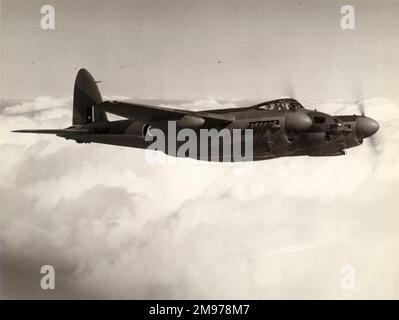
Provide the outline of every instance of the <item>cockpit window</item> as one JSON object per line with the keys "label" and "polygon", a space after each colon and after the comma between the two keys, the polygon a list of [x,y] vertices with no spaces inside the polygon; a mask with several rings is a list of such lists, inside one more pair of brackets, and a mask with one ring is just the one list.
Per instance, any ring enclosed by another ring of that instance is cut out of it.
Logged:
{"label": "cockpit window", "polygon": [[275,105],[275,110],[279,111],[287,109],[286,108],[285,106],[284,103],[280,102],[276,102]]}
{"label": "cockpit window", "polygon": [[268,111],[272,110],[271,104],[263,104],[259,106],[255,109],[262,110],[270,110]]}
{"label": "cockpit window", "polygon": [[272,102],[264,104],[263,104],[257,107],[257,109],[262,110],[277,111],[284,110],[286,109],[284,104],[280,102]]}
{"label": "cockpit window", "polygon": [[294,110],[301,109],[304,107],[295,101],[287,101],[281,100],[283,101],[276,101],[265,103],[262,104],[257,107],[258,110],[279,111],[284,110]]}
{"label": "cockpit window", "polygon": [[297,102],[286,102],[287,106],[289,110],[296,110],[304,108]]}

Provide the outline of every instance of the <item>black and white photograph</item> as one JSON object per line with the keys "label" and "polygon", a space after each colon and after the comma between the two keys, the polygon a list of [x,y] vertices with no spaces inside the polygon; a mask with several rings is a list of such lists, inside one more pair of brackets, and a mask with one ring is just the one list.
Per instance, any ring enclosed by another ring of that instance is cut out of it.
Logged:
{"label": "black and white photograph", "polygon": [[[244,315],[252,309],[246,300],[398,300],[399,290],[399,1],[391,0],[88,0],[0,0],[0,76],[0,300],[150,300],[155,302],[144,313],[184,317],[185,313],[204,314]],[[211,302],[185,310],[156,303],[162,300],[206,300]],[[212,305],[212,300],[224,300],[225,304]]]}

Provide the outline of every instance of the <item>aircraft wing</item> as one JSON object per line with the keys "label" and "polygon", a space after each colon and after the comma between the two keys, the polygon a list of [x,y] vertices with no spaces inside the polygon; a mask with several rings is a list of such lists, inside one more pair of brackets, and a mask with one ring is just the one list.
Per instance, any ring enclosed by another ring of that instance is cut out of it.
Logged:
{"label": "aircraft wing", "polygon": [[119,116],[144,122],[148,121],[167,120],[177,120],[189,117],[191,122],[195,118],[202,119],[206,122],[217,123],[222,125],[226,125],[234,120],[233,117],[222,114],[214,114],[208,111],[204,112],[198,111],[192,111],[147,105],[134,103],[118,102],[105,101],[95,106],[102,110]]}

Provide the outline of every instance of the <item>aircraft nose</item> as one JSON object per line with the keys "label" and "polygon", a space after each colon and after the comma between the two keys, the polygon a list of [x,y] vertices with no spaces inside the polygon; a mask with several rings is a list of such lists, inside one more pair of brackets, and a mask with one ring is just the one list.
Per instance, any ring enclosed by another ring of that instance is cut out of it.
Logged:
{"label": "aircraft nose", "polygon": [[373,135],[378,131],[379,127],[379,126],[378,122],[373,119],[366,117],[359,117],[357,120],[357,125],[356,123],[358,133],[365,138],[369,137]]}
{"label": "aircraft nose", "polygon": [[312,125],[312,120],[306,113],[298,111],[293,111],[295,112],[288,112],[285,122],[286,128],[290,129],[296,132],[303,132],[308,130]]}

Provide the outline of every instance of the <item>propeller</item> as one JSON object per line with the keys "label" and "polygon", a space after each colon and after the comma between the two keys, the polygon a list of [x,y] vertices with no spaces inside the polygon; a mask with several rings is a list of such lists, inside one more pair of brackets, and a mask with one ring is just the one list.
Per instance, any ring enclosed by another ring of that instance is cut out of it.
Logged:
{"label": "propeller", "polygon": [[362,117],[365,117],[365,113],[364,96],[363,92],[362,87],[358,87],[354,90],[356,91],[357,98],[356,102],[355,102],[357,106]]}
{"label": "propeller", "polygon": [[282,92],[284,96],[287,96],[291,98],[296,99],[296,94],[294,86],[292,81],[289,77],[288,79],[284,79],[284,80],[282,83]]}
{"label": "propeller", "polygon": [[356,103],[360,112],[361,116],[364,117],[365,117],[365,109],[364,100],[362,99],[358,99]]}
{"label": "propeller", "polygon": [[364,102],[363,90],[360,88],[358,88],[358,97],[356,103],[357,106],[361,115],[357,120],[356,130],[358,135],[362,138],[369,138],[370,145],[374,152],[379,153],[381,150],[378,149],[378,144],[376,138],[374,134],[378,131],[379,127],[378,122],[373,119],[366,116],[366,108]]}

